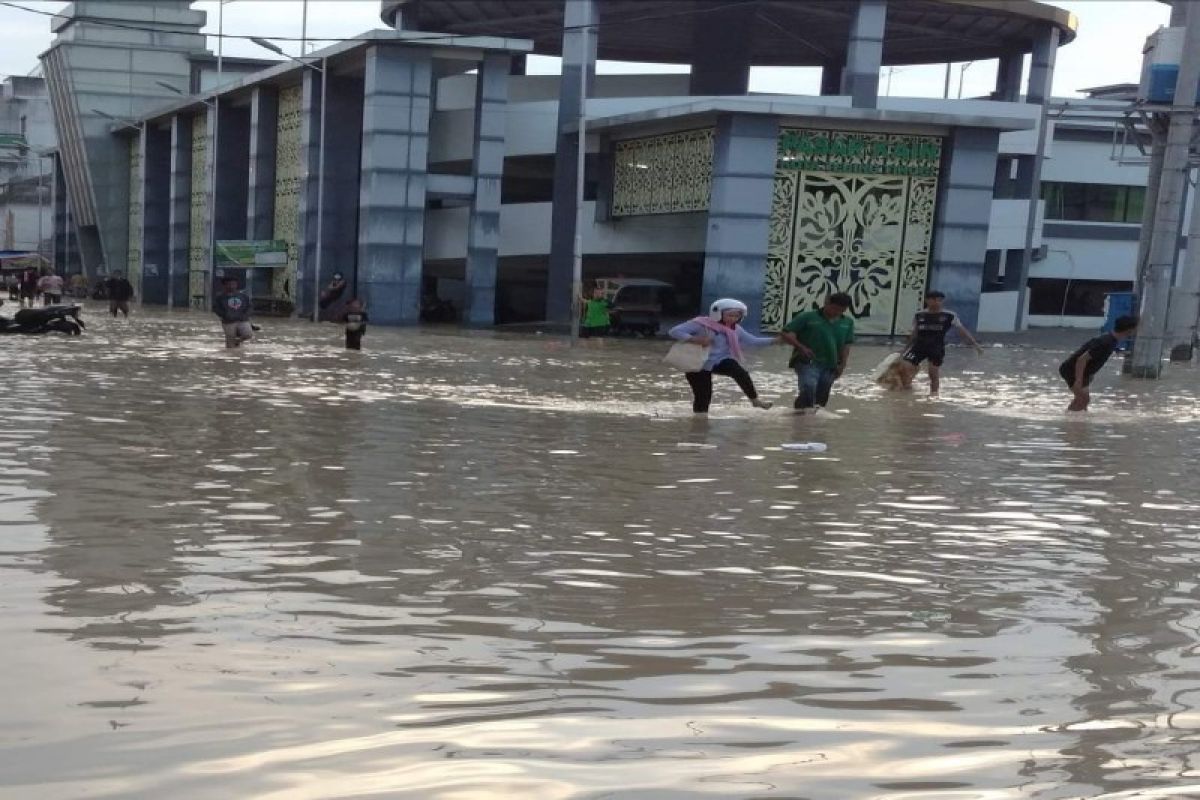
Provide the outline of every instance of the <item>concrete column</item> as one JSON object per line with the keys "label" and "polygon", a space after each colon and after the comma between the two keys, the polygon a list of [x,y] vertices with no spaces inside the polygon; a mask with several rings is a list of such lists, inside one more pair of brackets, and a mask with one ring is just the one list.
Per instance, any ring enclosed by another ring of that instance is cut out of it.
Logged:
{"label": "concrete column", "polygon": [[765,281],[769,232],[778,145],[778,120],[772,117],[748,115],[730,115],[718,119],[714,153],[712,190],[707,227],[701,308],[707,308],[716,298],[731,297],[742,300],[750,308],[746,323],[752,331],[759,325]]}
{"label": "concrete column", "polygon": [[842,94],[851,96],[853,107],[874,108],[878,104],[879,74],[882,64],[882,52],[886,21],[886,0],[858,0],[858,5],[851,26],[844,73],[842,79]]}
{"label": "concrete column", "polygon": [[176,115],[171,119],[170,138],[169,233],[168,279],[170,290],[168,304],[180,309],[189,309],[189,262],[191,207],[191,194],[192,124],[190,116]]}
{"label": "concrete column", "polygon": [[[330,75],[328,87],[329,100],[326,136],[328,140],[325,162],[326,181],[324,198],[325,214],[322,239],[323,254],[318,286],[322,288],[330,281],[334,272],[343,272],[353,294],[357,288],[358,206],[360,187],[364,85],[361,77]],[[329,311],[340,313],[340,304]]]}
{"label": "concrete column", "polygon": [[580,30],[581,26],[594,25],[599,21],[596,0],[564,0],[564,24],[558,117],[558,128],[552,212],[551,245],[547,283],[546,318],[552,322],[570,323],[573,295],[572,277],[575,230],[575,205],[577,189],[577,134],[564,132],[564,127],[577,122],[584,99],[580,93],[581,70],[587,74],[587,94],[592,93],[599,29],[592,26],[586,35]]}
{"label": "concrete column", "polygon": [[689,95],[744,95],[748,93],[751,62],[751,47],[755,9],[750,5],[735,5],[715,8],[712,12],[697,14],[694,18],[693,53],[689,89]]}
{"label": "concrete column", "polygon": [[60,157],[56,154],[51,157],[52,167],[51,205],[52,211],[52,247],[51,258],[56,271],[61,275],[66,276],[72,274],[67,256],[67,197],[65,177]]}
{"label": "concrete column", "polygon": [[1031,67],[1026,93],[1026,103],[1041,105],[1036,151],[1035,155],[1019,157],[1016,193],[1016,197],[1029,200],[1025,244],[1021,254],[1021,262],[1018,278],[1018,297],[1015,330],[1021,330],[1024,326],[1032,248],[1040,197],[1040,181],[1043,158],[1048,137],[1048,121],[1046,103],[1051,94],[1054,67],[1059,38],[1059,29],[1048,25],[1035,41],[1031,57]]}
{"label": "concrete column", "polygon": [[467,259],[465,273],[466,291],[463,321],[470,326],[492,326],[495,320],[496,287],[500,232],[501,188],[505,151],[506,112],[509,58],[501,55],[486,55],[478,71],[474,125],[475,143],[473,167],[474,189],[469,226]]}
{"label": "concrete column", "polygon": [[141,245],[142,257],[142,287],[139,295],[144,303],[166,305],[167,295],[170,243],[171,130],[147,125],[142,132],[142,184],[140,188],[142,197],[143,225]]}
{"label": "concrete column", "polygon": [[991,209],[999,139],[997,130],[957,128],[949,139],[951,153],[939,184],[938,219],[934,236],[934,246],[928,287],[946,293],[946,306],[957,312],[966,326],[973,328],[977,324]]}
{"label": "concrete column", "polygon": [[297,239],[298,261],[294,294],[296,301],[296,314],[302,318],[311,318],[316,299],[314,288],[317,254],[318,180],[320,164],[322,99],[321,94],[321,73],[305,68],[302,87],[300,149],[301,172]]}
{"label": "concrete column", "polygon": [[249,144],[249,169],[247,195],[246,238],[254,240],[269,240],[274,238],[274,222],[276,155],[278,115],[278,91],[276,87],[261,85],[254,89],[251,98]]}
{"label": "concrete column", "polygon": [[250,170],[250,140],[251,118],[250,108],[234,107],[226,102],[221,104],[219,110],[220,120],[218,128],[219,141],[215,153],[215,196],[221,200],[212,205],[215,239],[220,240],[245,238],[246,232],[248,183],[247,176]]}
{"label": "concrete column", "polygon": [[377,45],[366,50],[358,236],[358,292],[369,307],[372,321],[385,324],[414,324],[419,321],[432,83],[432,64],[429,52]]}
{"label": "concrete column", "polygon": [[996,100],[1008,102],[1016,102],[1020,100],[1024,55],[1021,51],[1003,55],[998,61],[995,91],[994,96]]}
{"label": "concrete column", "polygon": [[841,63],[827,63],[822,66],[820,93],[823,96],[833,96],[841,94],[843,67]]}

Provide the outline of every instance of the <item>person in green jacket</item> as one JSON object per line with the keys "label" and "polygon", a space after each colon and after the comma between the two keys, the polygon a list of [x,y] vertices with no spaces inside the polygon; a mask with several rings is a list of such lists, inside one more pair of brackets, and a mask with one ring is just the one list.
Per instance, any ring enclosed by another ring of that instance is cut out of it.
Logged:
{"label": "person in green jacket", "polygon": [[827,405],[833,384],[844,372],[851,345],[854,341],[854,321],[847,313],[853,300],[845,293],[835,293],[829,296],[822,308],[799,313],[786,325],[779,336],[794,348],[788,365],[796,371],[799,390],[793,408],[802,411]]}
{"label": "person in green jacket", "polygon": [[580,329],[580,338],[599,337],[606,336],[609,332],[611,324],[610,311],[612,304],[606,297],[605,291],[598,286],[593,289],[592,298],[584,298],[583,318]]}

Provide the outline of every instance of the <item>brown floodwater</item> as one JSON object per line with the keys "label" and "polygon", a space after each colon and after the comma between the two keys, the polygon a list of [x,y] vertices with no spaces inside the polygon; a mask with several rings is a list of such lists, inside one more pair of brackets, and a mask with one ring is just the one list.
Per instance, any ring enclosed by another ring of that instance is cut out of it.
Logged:
{"label": "brown floodwater", "polygon": [[[882,394],[867,379],[883,348],[859,346],[826,419],[752,410],[721,377],[711,419],[692,418],[683,381],[660,364],[664,343],[612,342],[571,350],[552,337],[371,329],[363,353],[341,351],[337,327],[265,320],[262,339],[240,352],[224,352],[211,317],[144,312],[126,323],[90,313],[85,337],[2,338],[4,403],[0,432],[0,796],[15,798],[435,798],[809,798],[813,800],[1007,800],[1011,798],[1171,798],[1200,795],[1200,505],[1197,501],[1200,376],[1187,366],[1152,384],[1122,380],[1112,365],[1098,381],[1093,415],[1069,420],[1053,365],[1087,333],[1071,333],[1051,345],[951,351],[941,400]],[[788,399],[792,384],[782,349],[759,354],[754,372],[768,397]],[[825,442],[826,453],[789,452],[781,443]]]}

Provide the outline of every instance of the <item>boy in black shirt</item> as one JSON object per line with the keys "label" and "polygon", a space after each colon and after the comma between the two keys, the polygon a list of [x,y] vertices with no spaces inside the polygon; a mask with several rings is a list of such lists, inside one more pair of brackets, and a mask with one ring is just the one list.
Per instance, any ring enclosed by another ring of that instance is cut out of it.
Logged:
{"label": "boy in black shirt", "polygon": [[939,291],[932,290],[925,293],[925,309],[915,315],[906,350],[901,358],[906,363],[902,372],[903,388],[909,389],[922,361],[929,359],[930,395],[937,396],[940,389],[940,368],[944,361],[945,351],[945,337],[952,328],[956,328],[961,336],[982,355],[982,349],[954,312],[943,309],[945,294]]}
{"label": "boy in black shirt", "polygon": [[1115,322],[1113,331],[1094,338],[1085,343],[1060,365],[1059,372],[1074,395],[1072,402],[1068,405],[1067,411],[1087,411],[1090,401],[1089,386],[1093,378],[1105,364],[1120,342],[1135,334],[1138,323],[1137,317],[1121,316]]}
{"label": "boy in black shirt", "polygon": [[353,298],[346,305],[343,317],[345,324],[345,345],[346,349],[361,350],[361,341],[367,326],[368,316],[361,301],[357,298]]}

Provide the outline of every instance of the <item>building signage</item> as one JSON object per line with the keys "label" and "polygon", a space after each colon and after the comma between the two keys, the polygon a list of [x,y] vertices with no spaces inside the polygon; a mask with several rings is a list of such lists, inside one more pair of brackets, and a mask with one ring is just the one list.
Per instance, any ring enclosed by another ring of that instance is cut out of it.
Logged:
{"label": "building signage", "polygon": [[808,129],[784,129],[779,133],[778,169],[849,174],[894,175],[920,177],[936,177],[940,170],[942,140],[938,137]]}
{"label": "building signage", "polygon": [[234,268],[279,268],[286,267],[288,262],[287,242],[280,240],[218,240],[216,244],[215,266],[219,268],[227,267]]}

